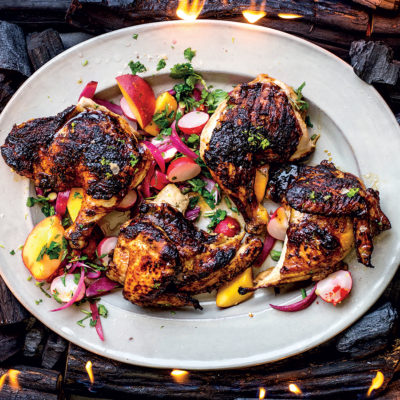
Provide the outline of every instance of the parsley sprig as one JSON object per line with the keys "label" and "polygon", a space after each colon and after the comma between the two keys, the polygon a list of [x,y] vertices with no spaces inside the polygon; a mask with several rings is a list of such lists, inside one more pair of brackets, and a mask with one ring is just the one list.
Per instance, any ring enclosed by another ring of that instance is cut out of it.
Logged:
{"label": "parsley sprig", "polygon": [[217,224],[225,219],[227,215],[227,212],[224,210],[219,209],[214,212],[208,212],[204,213],[204,216],[209,217],[211,220],[207,227],[210,230],[214,228]]}

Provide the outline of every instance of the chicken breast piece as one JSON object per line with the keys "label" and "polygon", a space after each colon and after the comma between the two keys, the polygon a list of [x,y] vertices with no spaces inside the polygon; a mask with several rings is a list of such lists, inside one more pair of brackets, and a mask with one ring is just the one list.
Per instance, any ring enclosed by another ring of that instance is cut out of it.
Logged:
{"label": "chicken breast piece", "polygon": [[248,83],[239,85],[232,91],[228,100],[221,103],[203,130],[201,137],[200,154],[203,160],[209,169],[213,177],[234,202],[246,221],[246,231],[253,233],[262,233],[268,220],[268,215],[265,209],[257,200],[255,193],[255,186],[256,170],[267,164],[300,160],[306,157],[314,151],[315,141],[310,140],[297,94],[287,85],[262,73],[254,80]]}

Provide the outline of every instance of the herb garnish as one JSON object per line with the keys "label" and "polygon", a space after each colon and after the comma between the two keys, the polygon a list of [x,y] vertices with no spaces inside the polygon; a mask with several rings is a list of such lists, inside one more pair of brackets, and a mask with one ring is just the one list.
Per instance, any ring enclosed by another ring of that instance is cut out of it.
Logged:
{"label": "herb garnish", "polygon": [[13,249],[9,252],[10,254],[11,255],[15,255],[15,250]]}
{"label": "herb garnish", "polygon": [[188,60],[190,63],[195,56],[196,54],[196,51],[191,49],[190,47],[184,50],[184,58]]}
{"label": "herb garnish", "polygon": [[55,241],[51,241],[48,247],[46,243],[42,248],[36,260],[37,261],[41,261],[43,257],[46,253],[47,254],[50,260],[57,259],[58,259],[62,250],[62,248],[61,244]]}
{"label": "herb garnish", "polygon": [[200,194],[211,209],[215,209],[215,199],[213,195],[206,188],[205,190],[206,183],[202,180],[198,178],[193,179],[186,181],[192,186],[192,190]]}
{"label": "herb garnish", "polygon": [[279,261],[281,255],[281,251],[273,250],[271,250],[270,255],[272,260],[275,261]]}
{"label": "herb garnish", "polygon": [[130,164],[133,168],[134,167],[138,164],[139,160],[139,158],[135,155],[132,153],[130,155]]}
{"label": "herb garnish", "polygon": [[351,198],[353,197],[359,192],[360,188],[352,188],[347,192],[346,196],[347,194],[347,197]]}
{"label": "herb garnish", "polygon": [[[313,128],[313,125],[311,121],[309,116],[306,116],[305,121],[307,127]],[[313,140],[312,138],[311,140]]]}
{"label": "herb garnish", "polygon": [[83,198],[82,194],[78,192],[74,192],[73,198],[76,199],[76,198],[83,199]]}
{"label": "herb garnish", "polygon": [[231,201],[230,201],[229,197],[225,196],[224,198],[225,202],[229,209],[236,213],[238,213],[238,211],[237,207],[233,206],[232,205]]}
{"label": "herb garnish", "polygon": [[309,197],[314,203],[316,199],[315,192],[315,191],[311,191],[310,195],[309,193]]}
{"label": "herb garnish", "polygon": [[140,61],[135,62],[131,61],[128,64],[128,65],[130,68],[133,75],[135,75],[138,73],[144,72],[148,70],[147,69]]}
{"label": "herb garnish", "polygon": [[296,107],[299,111],[304,111],[308,110],[309,106],[308,102],[304,100],[302,92],[302,89],[305,87],[306,83],[307,82],[303,82],[298,88],[293,91],[296,93],[297,97],[294,103]]}
{"label": "herb garnish", "polygon": [[156,69],[158,71],[166,67],[166,61],[164,59],[160,59],[158,62]]}
{"label": "herb garnish", "polygon": [[204,213],[204,216],[211,218],[211,221],[207,227],[209,229],[213,229],[217,224],[225,219],[227,215],[227,212],[224,210],[219,209],[214,212],[208,212]]}
{"label": "herb garnish", "polygon": [[55,211],[54,206],[51,205],[48,198],[40,195],[38,195],[37,198],[32,197],[28,197],[27,201],[26,203],[27,207],[31,207],[35,205],[35,204],[39,204],[42,205],[41,212],[47,217],[52,216],[50,215],[55,215]]}
{"label": "herb garnish", "polygon": [[132,38],[136,40],[137,40],[139,35],[136,33],[132,35]]}

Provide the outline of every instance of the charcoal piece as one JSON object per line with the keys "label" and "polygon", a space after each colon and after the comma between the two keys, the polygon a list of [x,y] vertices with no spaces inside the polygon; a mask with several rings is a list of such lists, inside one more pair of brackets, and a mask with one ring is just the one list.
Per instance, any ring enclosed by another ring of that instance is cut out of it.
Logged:
{"label": "charcoal piece", "polygon": [[340,352],[347,353],[354,358],[364,357],[375,353],[383,349],[390,343],[391,337],[398,323],[398,313],[391,303],[387,302],[382,306],[366,315],[341,335],[337,343],[336,349]]}
{"label": "charcoal piece", "polygon": [[29,329],[26,335],[23,349],[23,353],[24,357],[31,358],[36,358],[42,353],[43,349],[43,344],[45,337],[45,331],[43,327],[36,323],[33,328]]}
{"label": "charcoal piece", "polygon": [[[20,322],[24,320],[28,317],[28,313],[25,309],[18,301],[10,291],[1,277],[0,278],[0,325],[7,325],[16,323]],[[1,75],[0,77],[0,83],[1,81]],[[0,91],[1,94],[1,88]]]}
{"label": "charcoal piece", "polygon": [[5,385],[0,392],[0,400],[58,400],[58,395],[54,393],[47,393],[39,391],[22,388],[20,390],[16,390],[7,385]]}
{"label": "charcoal piece", "polygon": [[63,45],[65,49],[67,49],[76,45],[93,37],[93,35],[87,33],[81,32],[70,32],[68,33],[60,33],[60,37]]}
{"label": "charcoal piece", "polygon": [[377,42],[360,40],[352,42],[349,54],[351,58],[351,64],[356,74],[367,83],[383,83],[389,85],[395,85],[399,79],[400,71],[400,64],[393,62],[393,53],[392,49],[382,42]]}
{"label": "charcoal piece", "polygon": [[23,327],[19,324],[15,324],[10,326],[4,326],[0,328],[0,363],[8,359],[20,351],[21,347],[21,339],[24,332]]}
{"label": "charcoal piece", "polygon": [[52,332],[51,331],[48,338],[43,352],[41,365],[45,368],[53,368],[62,357],[67,347],[67,341],[63,339],[63,338]]}
{"label": "charcoal piece", "polygon": [[5,70],[17,72],[26,77],[28,77],[31,73],[29,62],[26,50],[25,37],[22,29],[18,26],[4,21],[0,21],[0,70]]}
{"label": "charcoal piece", "polygon": [[60,53],[64,51],[64,47],[58,32],[52,29],[48,29],[44,31],[39,33],[35,32],[27,36],[27,48],[30,60],[35,70],[39,68],[51,59]]}

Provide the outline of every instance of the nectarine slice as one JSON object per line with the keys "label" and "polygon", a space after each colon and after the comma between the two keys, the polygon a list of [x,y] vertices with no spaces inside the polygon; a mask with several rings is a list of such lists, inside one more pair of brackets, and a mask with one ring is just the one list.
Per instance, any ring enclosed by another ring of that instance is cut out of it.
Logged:
{"label": "nectarine slice", "polygon": [[33,228],[26,241],[22,253],[23,262],[36,280],[40,281],[49,278],[59,267],[62,261],[64,255],[67,250],[65,240],[63,240],[64,233],[64,229],[61,222],[61,218],[57,215],[53,215],[43,220]]}
{"label": "nectarine slice", "polygon": [[80,211],[83,200],[83,189],[79,188],[72,188],[70,192],[70,193],[67,204],[67,208],[70,216],[73,222],[75,221]]}

